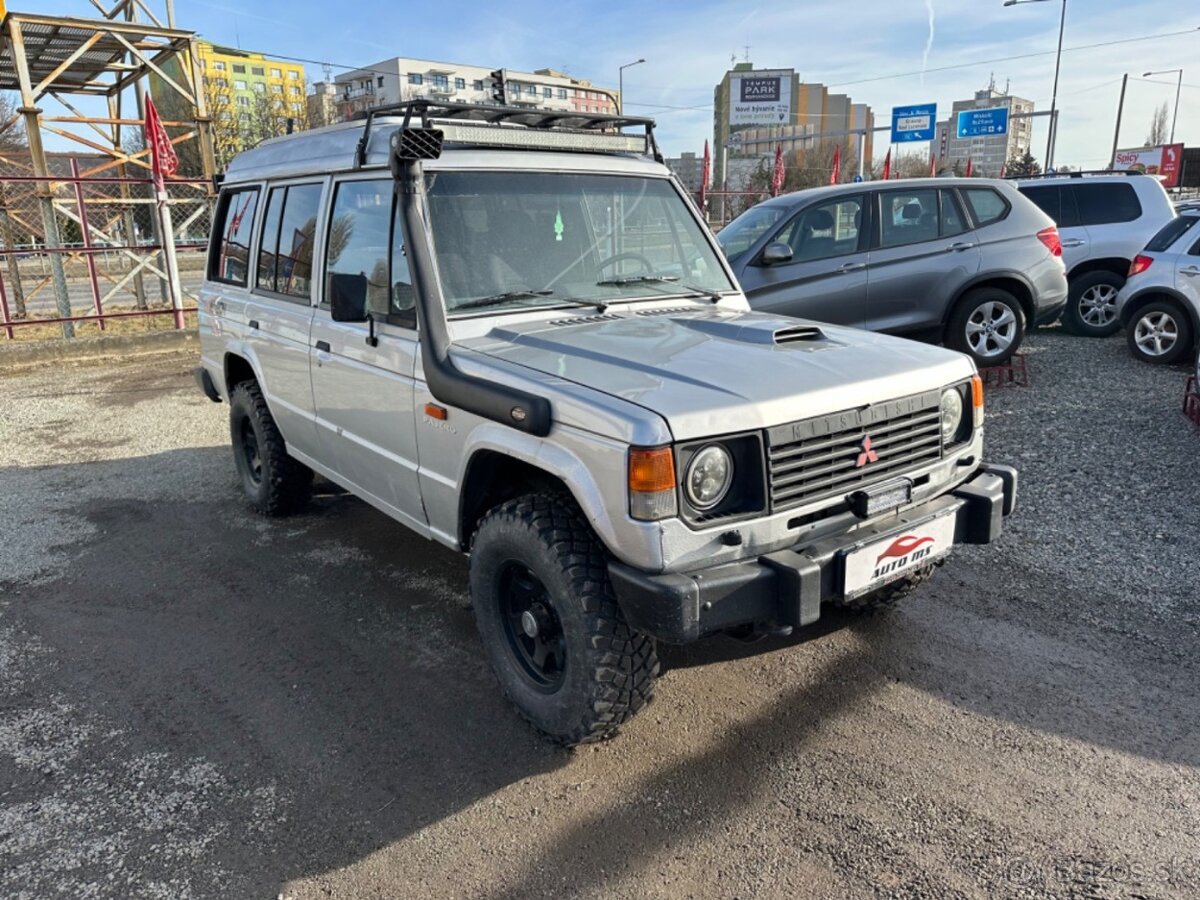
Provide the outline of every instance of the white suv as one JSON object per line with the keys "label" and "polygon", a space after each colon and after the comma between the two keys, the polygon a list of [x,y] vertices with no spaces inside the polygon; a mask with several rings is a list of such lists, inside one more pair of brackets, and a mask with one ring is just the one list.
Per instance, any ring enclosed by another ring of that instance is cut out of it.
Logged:
{"label": "white suv", "polygon": [[1129,348],[1135,357],[1150,363],[1171,364],[1190,358],[1200,334],[1200,209],[1186,211],[1163,227],[1134,259],[1126,284],[1117,297],[1118,322],[1126,328]]}
{"label": "white suv", "polygon": [[1176,213],[1164,189],[1156,178],[1138,173],[1071,173],[1062,175],[1023,179],[1017,183],[1018,189],[1057,222],[1069,284],[1069,297],[1061,320],[1068,331],[1079,335],[1099,337],[1111,335],[1120,329],[1115,298],[1125,282],[1133,258]]}

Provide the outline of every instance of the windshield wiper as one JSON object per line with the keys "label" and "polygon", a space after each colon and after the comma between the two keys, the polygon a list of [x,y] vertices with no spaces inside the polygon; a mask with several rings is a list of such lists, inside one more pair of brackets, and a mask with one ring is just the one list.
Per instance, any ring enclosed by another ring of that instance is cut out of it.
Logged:
{"label": "windshield wiper", "polygon": [[[458,304],[452,308],[450,312],[496,306],[516,300],[528,299],[552,296],[555,291],[547,289],[545,290],[522,290],[508,291]],[[580,307],[594,307],[601,313],[605,313],[610,303],[605,300],[585,300],[573,298],[554,299],[553,305],[566,305]]]}
{"label": "windshield wiper", "polygon": [[679,276],[667,275],[644,274],[640,275],[623,276],[606,279],[597,282],[597,286],[621,286],[635,284],[676,284],[688,292],[705,297],[715,304],[721,299],[719,292],[711,289],[696,287],[680,282]]}

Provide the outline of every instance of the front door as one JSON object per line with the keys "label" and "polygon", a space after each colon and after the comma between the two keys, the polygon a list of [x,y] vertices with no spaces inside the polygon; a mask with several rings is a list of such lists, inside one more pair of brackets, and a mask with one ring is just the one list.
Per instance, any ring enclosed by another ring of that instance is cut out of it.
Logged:
{"label": "front door", "polygon": [[[414,371],[418,345],[413,298],[403,251],[402,232],[394,214],[393,180],[374,178],[336,182],[327,234],[322,301],[314,316],[311,337],[311,377],[322,458],[335,475],[362,496],[419,532],[429,534],[419,491],[414,406]],[[333,274],[363,275],[368,283],[368,306],[375,318],[375,346],[371,344],[369,323],[333,322],[327,300],[330,279]]]}
{"label": "front door", "polygon": [[857,327],[862,327],[865,314],[867,291],[867,255],[865,251],[864,196],[857,194],[819,202],[802,210],[778,230],[770,242],[786,244],[791,250],[791,259],[766,265],[760,258],[745,268],[740,279],[751,306],[756,310]]}

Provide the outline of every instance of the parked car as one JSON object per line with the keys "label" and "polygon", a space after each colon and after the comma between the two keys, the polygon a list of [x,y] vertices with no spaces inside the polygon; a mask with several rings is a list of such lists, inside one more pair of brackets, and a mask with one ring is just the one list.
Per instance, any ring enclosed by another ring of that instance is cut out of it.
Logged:
{"label": "parked car", "polygon": [[1126,283],[1116,298],[1118,321],[1125,328],[1129,347],[1134,356],[1146,362],[1170,364],[1189,359],[1196,350],[1200,333],[1200,226],[1200,209],[1185,211],[1165,225],[1133,259]]}
{"label": "parked car", "polygon": [[1169,198],[1157,178],[1132,171],[1120,173],[1073,173],[1016,180],[1017,188],[1044,211],[1058,224],[1071,294],[1062,315],[1063,327],[1076,335],[1101,337],[1120,331],[1115,298],[1125,282],[1133,258],[1156,232],[1176,215]]}
{"label": "parked car", "polygon": [[1010,184],[993,180],[936,178],[840,185],[799,191],[758,204],[721,230],[717,236],[753,309],[939,341],[970,356],[980,367],[1002,364],[1018,350],[1028,325],[1054,320],[1066,301],[1067,287],[1056,225]]}
{"label": "parked car", "polygon": [[471,599],[484,653],[508,698],[537,728],[566,745],[606,738],[650,700],[658,672],[657,641],[684,643],[725,630],[746,638],[803,627],[819,619],[823,602],[859,607],[893,602],[929,576],[956,544],[995,541],[1015,501],[1016,471],[984,463],[982,384],[970,360],[957,353],[866,332],[751,312],[711,233],[658,152],[650,119],[409,100],[350,122],[263,142],[232,160],[216,203],[207,275],[200,292],[201,388],[211,400],[228,402],[234,462],[245,497],[263,515],[282,515],[303,505],[318,472],[416,532],[467,556]]}

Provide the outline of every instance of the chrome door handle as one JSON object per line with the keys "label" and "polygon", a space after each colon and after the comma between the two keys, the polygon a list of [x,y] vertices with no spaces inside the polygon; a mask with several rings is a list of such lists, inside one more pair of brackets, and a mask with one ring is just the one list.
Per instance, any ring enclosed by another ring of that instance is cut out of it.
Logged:
{"label": "chrome door handle", "polygon": [[974,248],[975,244],[968,242],[959,242],[949,245],[946,249],[949,251],[959,252]]}
{"label": "chrome door handle", "polygon": [[838,273],[847,273],[862,270],[866,268],[865,263],[847,263],[838,267],[835,271]]}
{"label": "chrome door handle", "polygon": [[1061,242],[1062,247],[1067,248],[1072,248],[1082,246],[1086,244],[1086,241],[1079,239],[1069,239]]}

